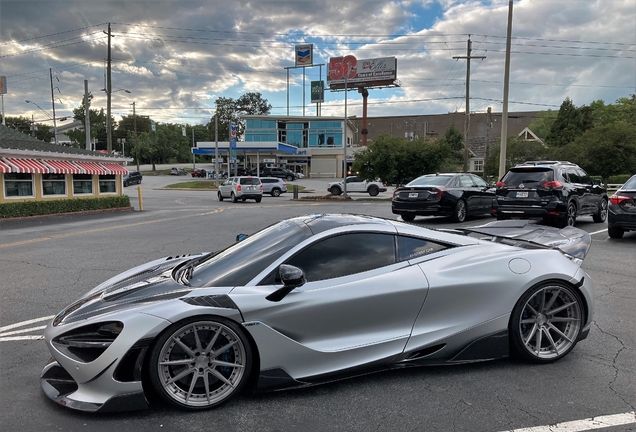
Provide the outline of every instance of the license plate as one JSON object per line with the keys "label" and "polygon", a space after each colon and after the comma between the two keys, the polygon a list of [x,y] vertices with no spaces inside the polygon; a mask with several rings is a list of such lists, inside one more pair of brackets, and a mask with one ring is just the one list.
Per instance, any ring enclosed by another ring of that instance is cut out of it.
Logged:
{"label": "license plate", "polygon": [[516,193],[516,198],[527,198],[528,196],[528,192],[526,191],[519,191],[517,192]]}
{"label": "license plate", "polygon": [[418,197],[418,193],[416,192],[412,192],[410,193],[409,194],[409,198],[416,198]]}

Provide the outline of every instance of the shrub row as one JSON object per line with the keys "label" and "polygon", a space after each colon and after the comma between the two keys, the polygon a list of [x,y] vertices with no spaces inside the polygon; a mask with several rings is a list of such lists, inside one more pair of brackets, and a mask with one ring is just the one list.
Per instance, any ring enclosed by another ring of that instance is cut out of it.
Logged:
{"label": "shrub row", "polygon": [[93,198],[79,198],[58,200],[42,201],[32,201],[5,203],[0,204],[0,218],[10,218],[73,212],[77,212],[93,210],[130,207],[130,198],[126,195],[121,196]]}
{"label": "shrub row", "polygon": [[[620,174],[622,175],[618,175],[610,176],[608,179],[608,184],[623,184],[633,175],[629,174]],[[593,175],[594,176],[589,176],[593,179],[603,180],[601,176]]]}

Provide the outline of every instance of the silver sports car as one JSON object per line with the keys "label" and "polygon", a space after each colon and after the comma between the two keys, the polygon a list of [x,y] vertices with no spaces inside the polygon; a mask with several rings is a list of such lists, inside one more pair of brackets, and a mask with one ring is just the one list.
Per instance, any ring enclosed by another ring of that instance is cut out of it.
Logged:
{"label": "silver sports car", "polygon": [[561,230],[518,220],[495,222],[469,229],[433,230],[406,223],[356,215],[316,214],[286,219],[249,236],[240,233],[236,243],[218,252],[162,258],[127,271],[99,285],[57,315],[45,330],[45,341],[53,356],[42,372],[41,387],[47,396],[60,404],[83,411],[131,410],[148,407],[147,396],[153,392],[172,405],[191,410],[209,409],[227,401],[247,386],[257,392],[308,386],[381,369],[475,362],[515,355],[530,362],[547,363],[563,358],[588,334],[593,317],[593,283],[580,266],[591,244],[590,235],[572,226]]}

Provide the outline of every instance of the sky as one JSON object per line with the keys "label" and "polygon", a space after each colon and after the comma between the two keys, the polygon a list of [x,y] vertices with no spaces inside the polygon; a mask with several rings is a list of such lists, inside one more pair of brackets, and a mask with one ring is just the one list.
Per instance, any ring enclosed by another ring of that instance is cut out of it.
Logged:
{"label": "sky", "polygon": [[[271,115],[316,115],[316,105],[310,103],[310,81],[325,79],[330,58],[353,55],[357,60],[396,57],[399,87],[369,90],[368,116],[410,116],[466,112],[466,60],[452,57],[467,55],[467,39],[472,41],[472,56],[486,57],[471,59],[469,111],[502,110],[508,0],[149,0],[145,1],[73,0],[0,0],[0,76],[8,77],[4,105],[6,116],[28,116],[45,123],[52,117],[51,68],[56,117],[71,116],[83,98],[85,79],[94,96],[90,108],[106,108],[105,84],[108,22],[112,30],[112,113],[116,121],[131,113],[134,101],[137,115],[147,115],[157,122],[205,124],[211,120],[217,97],[237,98],[247,92],[259,92],[273,106]],[[601,99],[607,104],[636,93],[636,0],[514,0],[510,72],[509,111],[557,110],[567,96],[579,107]],[[304,69],[305,102],[303,107],[303,69],[285,69],[294,66],[295,45],[314,44],[314,64],[325,64]],[[326,89],[321,115],[344,116],[345,94]],[[347,93],[347,115],[362,116],[362,99],[356,89]]]}

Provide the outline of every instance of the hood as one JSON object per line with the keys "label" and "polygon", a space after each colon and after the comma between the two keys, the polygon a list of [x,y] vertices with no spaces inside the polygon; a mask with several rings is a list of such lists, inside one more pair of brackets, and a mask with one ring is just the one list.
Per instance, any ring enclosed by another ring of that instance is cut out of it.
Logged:
{"label": "hood", "polygon": [[531,223],[527,220],[508,220],[494,222],[479,226],[460,230],[466,233],[481,234],[491,236],[493,241],[500,239],[509,239],[515,242],[514,245],[524,247],[521,243],[526,242],[530,244],[559,250],[569,258],[583,261],[591,245],[591,238],[588,233],[580,229],[573,227],[567,227],[562,229]]}

